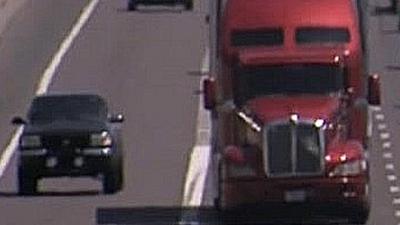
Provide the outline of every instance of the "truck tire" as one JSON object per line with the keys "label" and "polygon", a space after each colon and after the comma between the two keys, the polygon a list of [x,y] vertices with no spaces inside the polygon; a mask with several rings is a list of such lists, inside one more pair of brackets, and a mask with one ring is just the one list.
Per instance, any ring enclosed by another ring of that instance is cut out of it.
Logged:
{"label": "truck tire", "polygon": [[214,198],[214,206],[217,211],[222,211],[224,206],[223,199],[223,195],[222,191],[223,189],[222,185],[223,185],[221,177],[222,175],[222,166],[220,162],[218,162],[217,167],[218,167],[217,171],[217,197]]}
{"label": "truck tire", "polygon": [[363,225],[367,224],[369,216],[369,211],[365,210],[360,210],[359,214],[355,217],[351,219],[351,224],[354,225]]}
{"label": "truck tire", "polygon": [[135,0],[128,0],[128,11],[135,11],[137,7],[137,4]]}
{"label": "truck tire", "polygon": [[186,0],[185,3],[185,9],[189,11],[191,11],[193,8],[193,0]]}
{"label": "truck tire", "polygon": [[37,178],[36,178],[32,175],[26,173],[22,171],[18,171],[18,193],[21,195],[33,195],[37,193]]}
{"label": "truck tire", "polygon": [[111,163],[110,168],[104,173],[103,182],[103,192],[106,194],[113,194],[121,190],[123,186],[123,169],[122,160],[118,159]]}
{"label": "truck tire", "polygon": [[365,202],[357,211],[356,216],[351,219],[352,224],[357,225],[363,225],[367,224],[369,218],[371,202],[371,197],[370,193],[371,193],[370,189],[370,185],[366,185],[366,191]]}

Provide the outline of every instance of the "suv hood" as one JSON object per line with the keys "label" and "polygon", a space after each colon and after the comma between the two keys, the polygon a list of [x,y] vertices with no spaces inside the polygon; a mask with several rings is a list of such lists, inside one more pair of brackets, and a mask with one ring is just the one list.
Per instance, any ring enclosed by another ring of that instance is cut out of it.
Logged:
{"label": "suv hood", "polygon": [[61,121],[56,121],[45,123],[27,124],[24,129],[24,134],[61,134],[84,133],[91,133],[100,132],[108,129],[105,122],[93,120],[92,121],[88,120],[63,120]]}

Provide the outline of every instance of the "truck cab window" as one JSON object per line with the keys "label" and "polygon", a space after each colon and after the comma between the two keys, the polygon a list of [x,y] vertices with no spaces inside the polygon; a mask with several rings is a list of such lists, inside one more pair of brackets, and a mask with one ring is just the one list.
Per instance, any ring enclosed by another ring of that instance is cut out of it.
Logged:
{"label": "truck cab window", "polygon": [[233,31],[231,35],[231,45],[234,46],[238,47],[243,46],[264,46],[283,45],[284,36],[283,34],[283,30],[280,28],[268,28],[270,29],[250,30],[243,30]]}
{"label": "truck cab window", "polygon": [[350,34],[347,28],[334,28],[314,27],[310,27],[306,28],[300,28],[296,30],[296,42],[300,44],[321,43],[346,43],[350,42]]}

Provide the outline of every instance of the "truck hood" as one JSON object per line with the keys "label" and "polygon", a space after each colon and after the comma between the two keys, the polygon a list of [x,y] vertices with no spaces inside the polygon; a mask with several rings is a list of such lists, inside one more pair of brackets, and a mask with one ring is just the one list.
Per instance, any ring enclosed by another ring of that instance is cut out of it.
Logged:
{"label": "truck hood", "polygon": [[29,124],[24,127],[24,134],[33,134],[46,135],[62,134],[85,133],[93,133],[102,131],[107,130],[107,125],[103,121],[93,120],[60,120],[62,121],[57,121],[45,123],[35,124]]}
{"label": "truck hood", "polygon": [[338,97],[324,96],[315,96],[312,95],[308,96],[274,96],[262,97],[250,100],[245,106],[260,120],[265,124],[275,120],[288,119],[291,114],[297,114],[302,121],[302,119],[311,120],[322,119],[327,120],[336,112],[339,110],[340,105],[340,101]]}

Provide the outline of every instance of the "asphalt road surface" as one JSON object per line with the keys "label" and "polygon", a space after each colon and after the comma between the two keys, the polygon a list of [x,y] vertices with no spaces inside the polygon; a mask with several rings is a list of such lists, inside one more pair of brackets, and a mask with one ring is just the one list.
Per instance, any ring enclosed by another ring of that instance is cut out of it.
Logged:
{"label": "asphalt road surface", "polygon": [[[117,206],[124,207],[144,205],[160,205],[171,206],[180,204],[188,158],[194,139],[198,100],[196,93],[200,78],[187,73],[200,70],[205,47],[208,37],[204,17],[208,10],[207,1],[197,1],[193,12],[182,11],[178,8],[156,7],[142,8],[141,12],[126,12],[127,0],[101,0],[96,6],[87,23],[80,31],[77,37],[57,68],[49,88],[48,93],[72,92],[89,93],[98,93],[105,97],[114,111],[124,113],[126,120],[123,125],[125,158],[125,185],[123,191],[115,195],[105,196],[100,193],[101,186],[99,181],[90,179],[46,179],[40,182],[40,189],[45,195],[33,197],[20,197],[16,195],[16,159],[15,154],[6,165],[5,171],[0,178],[0,224],[9,225],[80,225],[95,224],[95,211],[97,207]],[[13,115],[24,115],[33,96],[44,71],[64,39],[69,33],[90,0],[29,0],[20,9],[4,34],[0,46],[0,125],[0,145],[5,149],[14,129],[9,123]]]}

